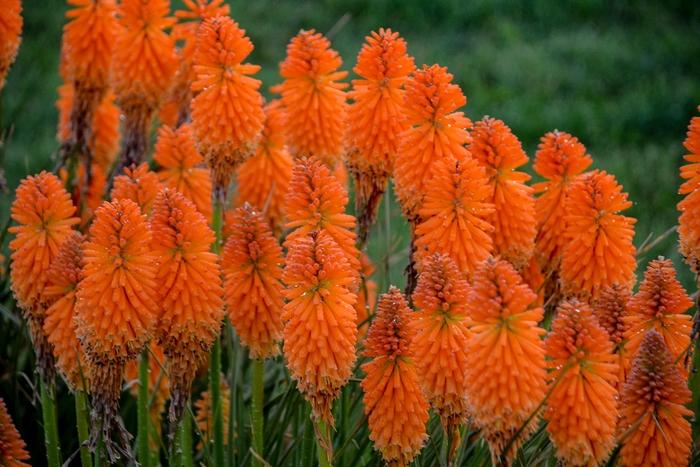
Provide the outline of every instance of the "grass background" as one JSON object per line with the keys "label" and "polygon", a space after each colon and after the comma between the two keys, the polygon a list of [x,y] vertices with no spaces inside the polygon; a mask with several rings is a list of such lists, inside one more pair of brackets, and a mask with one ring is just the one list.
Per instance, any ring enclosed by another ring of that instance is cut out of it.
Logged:
{"label": "grass background", "polygon": [[[638,218],[636,244],[641,244],[648,235],[659,235],[677,222],[678,168],[682,161],[686,125],[700,103],[700,41],[696,40],[700,25],[700,12],[692,2],[669,0],[661,2],[637,2],[582,0],[563,3],[552,0],[510,1],[412,0],[365,0],[281,1],[259,0],[252,2],[231,2],[232,15],[248,32],[256,47],[249,61],[261,64],[265,89],[279,81],[277,65],[284,58],[286,42],[300,29],[314,28],[328,34],[344,59],[343,69],[350,71],[366,33],[381,26],[396,29],[406,38],[417,63],[447,65],[469,99],[465,111],[474,121],[486,114],[503,119],[520,139],[531,158],[541,135],[555,128],[577,134],[594,158],[594,166],[614,173],[635,202],[628,214]],[[24,40],[0,100],[2,127],[12,129],[2,150],[10,192],[0,194],[0,227],[7,223],[13,190],[24,175],[52,167],[57,145],[55,138],[57,115],[54,105],[59,78],[57,71],[65,2],[58,0],[29,0],[24,2]],[[6,285],[0,299],[0,394],[5,395],[37,462],[41,463],[41,438],[37,430],[38,413],[30,403],[31,355],[26,334],[10,316],[17,316]],[[390,283],[403,284],[402,270],[406,260],[406,229],[393,202],[382,213],[369,248],[377,264],[381,291]],[[676,253],[677,239],[674,235],[662,242],[639,263],[641,270],[648,259],[660,254],[674,259],[685,286],[694,291],[691,274]],[[7,254],[8,236],[0,232],[0,245]],[[59,407],[70,421],[72,407]]]}

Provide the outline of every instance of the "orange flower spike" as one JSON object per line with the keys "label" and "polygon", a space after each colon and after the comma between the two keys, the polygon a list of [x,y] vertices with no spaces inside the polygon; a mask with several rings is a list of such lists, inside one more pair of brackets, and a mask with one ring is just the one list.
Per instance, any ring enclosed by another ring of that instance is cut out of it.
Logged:
{"label": "orange flower spike", "polygon": [[485,116],[481,121],[476,123],[471,133],[472,141],[469,147],[472,155],[484,168],[489,181],[491,193],[488,201],[495,205],[495,210],[488,220],[494,227],[493,237],[494,253],[509,261],[519,270],[525,267],[533,253],[536,233],[535,202],[532,188],[525,184],[531,178],[528,174],[515,170],[527,163],[528,159],[519,140],[503,121]]}
{"label": "orange flower spike", "polygon": [[9,467],[31,467],[30,463],[24,462],[29,460],[30,456],[26,449],[26,445],[14,424],[9,414],[4,400],[0,396],[0,464]]}
{"label": "orange flower spike", "polygon": [[284,209],[284,198],[287,192],[292,172],[292,159],[285,146],[284,133],[284,116],[280,101],[276,100],[268,104],[265,108],[266,119],[261,138],[254,156],[244,162],[239,168],[237,174],[237,188],[236,205],[241,206],[246,202],[263,211],[275,233],[279,234],[285,222]]}
{"label": "orange flower spike", "polygon": [[418,373],[421,377],[421,383],[432,406],[440,416],[445,431],[452,437],[453,430],[466,421],[467,413],[466,386],[467,355],[466,350],[469,337],[467,309],[468,284],[452,259],[445,255],[436,254],[426,257],[420,264],[420,273],[417,286],[413,294],[413,300],[418,312],[412,320],[416,333],[412,340]]}
{"label": "orange flower spike", "polygon": [[626,381],[627,354],[624,335],[625,329],[624,317],[627,313],[627,306],[631,296],[631,292],[629,288],[617,285],[613,285],[602,289],[600,296],[593,304],[593,311],[599,323],[606,331],[613,346],[613,350],[617,357],[618,369],[617,389]]}
{"label": "orange flower spike", "polygon": [[670,467],[688,464],[692,442],[691,435],[691,426],[687,419],[695,414],[685,406],[691,402],[691,393],[666,346],[663,337],[654,329],[645,334],[637,354],[633,361],[631,374],[621,391],[621,408],[620,433],[626,434],[621,451],[621,462],[628,467],[655,466]]}
{"label": "orange flower spike", "polygon": [[494,213],[494,205],[489,202],[489,185],[483,169],[476,160],[469,158],[462,160],[447,158],[433,164],[433,176],[430,184],[426,187],[425,199],[419,212],[421,221],[415,229],[417,255],[418,259],[437,252],[452,256],[458,267],[467,277],[471,277],[477,265],[489,256],[493,248],[491,235],[493,227],[488,220]]}
{"label": "orange flower spike", "polygon": [[86,359],[76,335],[75,326],[73,319],[75,312],[77,283],[82,279],[83,256],[82,247],[84,240],[84,235],[74,231],[62,244],[57,255],[51,263],[48,273],[48,282],[43,294],[54,302],[47,310],[43,328],[49,342],[52,346],[56,364],[68,386],[72,390],[87,390],[85,383],[89,377],[89,372]]}
{"label": "orange flower spike", "polygon": [[547,180],[533,185],[535,192],[540,194],[536,201],[535,208],[538,227],[538,233],[536,241],[536,248],[541,265],[546,273],[557,268],[562,249],[566,242],[564,237],[565,225],[565,206],[569,188],[575,179],[592,164],[592,157],[586,153],[586,147],[575,137],[567,133],[556,130],[544,135],[538,147],[533,166],[534,171]]}
{"label": "orange flower spike", "polygon": [[215,187],[223,194],[235,169],[253,153],[264,124],[263,99],[259,91],[261,81],[250,77],[260,70],[259,66],[243,62],[253,50],[253,44],[236,22],[228,17],[219,16],[205,20],[198,29],[196,52],[194,56],[194,67],[196,78],[191,88],[198,95],[191,102],[192,126],[199,148],[211,170]]}
{"label": "orange flower spike", "polygon": [[696,274],[700,274],[700,141],[700,117],[693,117],[688,128],[687,137],[683,144],[689,153],[683,157],[688,163],[680,168],[680,177],[686,180],[680,187],[679,193],[686,196],[683,200],[679,202],[677,207],[680,212],[678,231],[680,239],[680,250],[687,263]]}
{"label": "orange flower spike", "polygon": [[347,160],[348,165],[354,176],[356,189],[356,205],[361,228],[360,237],[362,244],[366,241],[370,225],[374,223],[381,198],[386,189],[387,182],[398,150],[398,139],[400,134],[409,127],[403,117],[404,101],[404,85],[409,76],[415,69],[414,59],[407,53],[407,45],[404,39],[390,29],[380,28],[378,32],[373,32],[365,38],[365,43],[359,53],[354,71],[362,78],[352,81],[353,88],[347,95],[355,102],[349,107],[348,118],[348,133],[350,144]]}
{"label": "orange flower spike", "polygon": [[587,304],[572,299],[561,303],[557,309],[557,314],[545,344],[549,360],[551,389],[544,415],[548,423],[547,430],[557,450],[557,455],[563,462],[573,465],[600,465],[608,456],[615,444],[615,428],[618,417],[616,387],[618,367],[608,335],[600,325]]}
{"label": "orange flower spike", "polygon": [[411,221],[415,221],[434,172],[434,165],[443,159],[464,161],[470,155],[465,146],[472,141],[467,130],[472,126],[470,120],[457,110],[465,105],[467,100],[457,84],[452,83],[453,75],[448,72],[446,67],[424,65],[422,69],[418,70],[405,82],[405,103],[403,111],[409,128],[400,135],[398,153],[394,163],[394,179],[397,195],[405,215]]}
{"label": "orange flower spike", "polygon": [[314,30],[302,30],[288,43],[286,59],[280,64],[280,74],[285,81],[274,89],[280,92],[285,112],[285,120],[286,138],[291,154],[296,157],[313,155],[317,157],[332,170],[341,159],[345,152],[344,143],[346,128],[347,106],[345,89],[348,83],[338,82],[347,76],[347,72],[338,70],[342,64],[342,60],[338,52],[331,48],[330,40]]}
{"label": "orange flower spike", "polygon": [[10,278],[13,293],[28,322],[30,332],[37,357],[38,366],[44,381],[54,381],[54,360],[50,344],[43,330],[47,301],[43,293],[49,279],[49,266],[58,254],[61,244],[71,235],[72,227],[81,221],[74,216],[75,208],[61,181],[54,175],[43,171],[38,175],[25,178],[16,190],[16,196],[11,208],[11,218],[17,225],[8,228],[8,232],[16,236],[9,244],[11,252]]}
{"label": "orange flower spike", "polygon": [[359,272],[361,267],[358,250],[356,246],[355,223],[355,218],[351,215],[345,213],[345,207],[348,202],[348,192],[330,172],[328,168],[318,158],[296,158],[291,179],[285,200],[285,206],[287,221],[286,227],[293,230],[287,237],[287,243],[300,236],[305,236],[314,231],[321,230],[327,232],[343,251],[350,267],[349,273],[355,281],[355,290],[359,284]]}
{"label": "orange flower spike", "polygon": [[412,312],[409,308],[403,295],[399,290],[392,286],[380,299],[376,316],[371,325],[366,338],[364,355],[373,359],[361,366],[366,375],[361,383],[364,394],[364,404],[370,431],[369,437],[388,465],[407,466],[419,453],[427,439],[426,424],[428,417],[428,404],[420,387],[414,352],[410,347],[416,332],[411,325]]}
{"label": "orange flower spike", "polygon": [[166,126],[160,128],[155,148],[154,159],[161,169],[156,173],[165,186],[180,192],[194,203],[197,208],[207,219],[211,219],[212,212],[211,193],[211,182],[209,170],[200,166],[204,161],[202,155],[197,151],[190,125],[184,124],[174,130]]}
{"label": "orange flower spike", "polygon": [[157,258],[151,251],[151,234],[145,217],[135,203],[128,199],[118,199],[112,202],[105,202],[96,212],[90,231],[90,240],[83,246],[84,256],[83,280],[78,285],[75,315],[76,333],[89,359],[93,422],[92,441],[96,442],[99,436],[105,441],[110,458],[114,461],[118,456],[111,437],[113,430],[122,436],[119,444],[125,449],[129,438],[118,421],[118,409],[124,365],[138,355],[151,337],[159,314],[156,274],[159,268]]}
{"label": "orange flower spike", "polygon": [[633,205],[614,176],[602,171],[596,170],[582,176],[571,185],[566,202],[566,215],[564,219],[566,226],[564,233],[567,242],[563,249],[560,270],[560,280],[563,292],[572,295],[597,298],[602,287],[616,284],[631,287],[635,282],[636,250],[633,243],[635,219],[619,214]]}
{"label": "orange flower spike", "polygon": [[356,315],[354,307],[356,296],[351,290],[354,281],[346,257],[333,240],[324,230],[299,237],[289,244],[283,278],[286,285],[285,296],[287,302],[284,306],[282,316],[284,327],[284,352],[289,370],[299,389],[311,404],[314,417],[322,420],[332,426],[333,420],[331,409],[333,402],[350,376],[356,359],[355,350],[357,339]]}
{"label": "orange flower spike", "polygon": [[[202,438],[197,446],[197,450],[204,450],[204,444],[214,443],[212,434],[214,425],[213,410],[210,391],[208,390],[203,392],[198,400],[194,403],[195,409],[195,421]],[[230,396],[231,392],[223,374],[220,379],[221,409],[223,424],[223,433],[224,445],[228,445],[228,439],[230,404]]]}
{"label": "orange flower spike", "polygon": [[545,277],[542,272],[536,257],[533,254],[521,272],[522,277],[524,281],[537,295],[537,299],[533,305],[538,307],[544,306],[545,300],[544,301],[545,291]]}
{"label": "orange flower spike", "polygon": [[5,4],[0,12],[0,92],[3,88],[10,67],[14,61],[21,42],[21,35],[23,24],[21,0],[8,0]]}
{"label": "orange flower spike", "polygon": [[191,391],[191,385],[198,367],[205,361],[211,346],[218,336],[224,315],[223,304],[223,287],[218,256],[210,251],[215,239],[214,232],[208,227],[206,219],[197,210],[194,204],[177,191],[165,188],[156,196],[151,224],[153,234],[152,249],[158,259],[159,267],[156,279],[159,303],[162,309],[157,330],[157,338],[167,357],[167,365],[171,382],[172,401],[170,412],[170,421],[174,429],[181,418]]}
{"label": "orange flower spike", "polygon": [[137,167],[132,166],[124,169],[124,174],[115,177],[113,187],[110,195],[113,200],[124,199],[129,199],[137,204],[143,213],[150,217],[157,194],[162,189],[162,185],[156,173],[150,171],[148,164],[144,162]]}
{"label": "orange flower spike", "polygon": [[471,336],[463,351],[467,356],[464,367],[469,406],[475,422],[482,430],[489,444],[494,461],[513,459],[518,449],[537,427],[537,416],[532,420],[512,443],[507,452],[503,452],[520,428],[544,398],[546,390],[546,370],[544,345],[541,339],[545,332],[538,324],[543,318],[544,312],[541,307],[534,305],[537,296],[521,278],[510,263],[504,260],[489,259],[477,268],[467,304],[467,312],[471,320],[469,328]]}
{"label": "orange flower spike", "polygon": [[278,354],[283,328],[281,317],[283,302],[282,267],[283,261],[282,250],[261,213],[255,210],[247,204],[233,212],[232,224],[234,228],[225,245],[222,260],[224,265],[225,283],[225,296],[230,320],[242,342],[250,351],[251,358],[260,359],[272,357]]}
{"label": "orange flower spike", "polygon": [[670,260],[660,258],[649,263],[638,291],[628,302],[626,315],[622,318],[625,328],[625,351],[628,357],[627,366],[631,363],[629,359],[633,358],[640,346],[645,334],[652,328],[659,332],[665,343],[673,359],[678,362],[681,373],[686,377],[687,371],[684,366],[683,356],[689,351],[692,326],[692,317],[686,313],[694,304],[677,278],[675,268]]}

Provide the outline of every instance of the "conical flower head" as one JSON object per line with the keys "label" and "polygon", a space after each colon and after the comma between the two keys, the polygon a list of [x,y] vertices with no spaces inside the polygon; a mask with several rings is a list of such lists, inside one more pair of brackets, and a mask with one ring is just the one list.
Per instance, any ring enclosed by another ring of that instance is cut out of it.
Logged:
{"label": "conical flower head", "polygon": [[156,196],[162,188],[162,184],[159,180],[158,175],[150,170],[147,163],[144,162],[137,167],[133,166],[125,168],[123,174],[115,177],[113,187],[110,195],[113,200],[128,199],[136,203],[144,214],[150,216]]}
{"label": "conical flower head", "polygon": [[263,100],[259,90],[261,82],[251,77],[260,70],[259,66],[243,62],[253,50],[253,44],[236,22],[224,15],[204,20],[197,32],[197,46],[194,58],[194,67],[196,78],[191,88],[197,95],[191,102],[192,126],[199,148],[211,170],[215,185],[225,189],[236,168],[253,153],[264,124]]}
{"label": "conical flower head", "polygon": [[689,153],[683,157],[688,163],[680,168],[680,176],[686,181],[681,185],[679,193],[686,196],[677,206],[680,213],[678,230],[680,241],[680,250],[686,261],[696,274],[700,273],[700,144],[700,117],[693,117],[688,128],[687,137],[683,144]]}
{"label": "conical flower head", "polygon": [[494,206],[489,201],[490,188],[482,167],[472,157],[461,160],[451,158],[438,161],[433,166],[433,177],[430,184],[426,187],[425,199],[420,212],[421,223],[415,228],[417,255],[419,259],[435,252],[446,254],[453,258],[462,272],[470,278],[478,264],[489,256],[493,247],[491,235],[493,227],[488,220],[494,211]]}
{"label": "conical flower head", "polygon": [[158,340],[166,355],[172,395],[170,418],[171,423],[179,422],[190,393],[191,384],[198,368],[205,360],[211,346],[218,335],[224,315],[221,272],[217,255],[209,251],[215,240],[214,232],[210,229],[204,216],[198,212],[194,204],[177,191],[165,188],[156,197],[151,225],[153,235],[152,249],[158,260],[159,267],[156,277],[158,300],[162,311],[159,317],[157,331]]}
{"label": "conical flower head", "polygon": [[288,43],[286,59],[280,64],[280,75],[285,81],[274,89],[280,93],[285,115],[284,127],[286,131],[286,138],[291,154],[296,157],[313,155],[333,169],[344,154],[347,106],[345,89],[348,84],[339,82],[347,76],[347,72],[338,70],[342,64],[342,60],[338,52],[331,48],[330,41],[319,32],[302,30]]}
{"label": "conical flower head", "polygon": [[245,203],[249,203],[262,211],[275,232],[279,234],[285,222],[284,209],[284,200],[290,182],[292,171],[292,159],[285,146],[284,133],[284,116],[280,101],[276,100],[268,104],[265,108],[265,125],[255,155],[244,162],[237,171],[237,190],[236,205],[241,206]]}
{"label": "conical flower head", "polygon": [[21,41],[21,35],[23,23],[23,19],[21,14],[22,10],[21,0],[8,0],[5,4],[0,12],[0,92],[4,86],[6,77],[10,67],[14,61]]}
{"label": "conical flower head", "polygon": [[535,200],[533,196],[533,189],[525,183],[531,178],[528,174],[515,170],[528,162],[528,158],[522,148],[520,141],[503,121],[485,116],[481,121],[476,123],[471,133],[472,139],[469,149],[472,155],[485,170],[490,190],[488,201],[494,205],[495,210],[488,220],[494,227],[493,233],[494,253],[511,262],[517,268],[522,269],[533,254],[536,233]]}
{"label": "conical flower head", "polygon": [[30,463],[24,462],[29,460],[30,456],[26,449],[26,445],[15,426],[9,414],[4,400],[0,397],[0,465],[11,467],[30,467]]}
{"label": "conical flower head", "polygon": [[406,466],[417,456],[427,438],[426,425],[428,418],[428,404],[421,390],[413,352],[411,346],[415,331],[411,325],[411,312],[402,293],[392,286],[387,293],[380,298],[376,316],[371,325],[365,341],[365,355],[373,359],[361,366],[366,375],[362,382],[365,411],[370,431],[370,438],[388,465]]}
{"label": "conical flower head", "polygon": [[[214,409],[211,395],[209,390],[203,392],[198,400],[194,403],[195,411],[195,421],[198,429],[201,434],[201,440],[197,447],[198,450],[203,450],[205,445],[213,445],[214,439],[213,433],[214,429],[214,417],[213,413]],[[222,375],[220,379],[221,409],[223,429],[223,437],[225,446],[228,443],[230,403],[230,388],[226,382],[226,378]]]}
{"label": "conical flower head", "polygon": [[225,294],[230,320],[242,342],[249,349],[251,358],[268,358],[278,354],[283,328],[281,318],[283,303],[282,267],[283,261],[282,250],[261,213],[247,204],[233,212],[233,230],[226,243],[223,254],[223,271],[225,275]]}
{"label": "conical flower head", "polygon": [[686,376],[683,357],[689,350],[692,325],[692,317],[686,313],[694,304],[677,278],[675,268],[670,260],[660,258],[649,263],[638,291],[628,303],[626,314],[623,318],[625,329],[624,337],[626,338],[625,351],[628,357],[626,362],[628,366],[639,348],[644,337],[650,329],[654,329],[661,335],[672,358],[678,362],[681,373]]}
{"label": "conical flower head", "polygon": [[645,334],[639,349],[633,360],[632,370],[627,381],[621,391],[621,418],[619,424],[621,433],[624,437],[621,453],[621,462],[628,467],[647,466],[658,466],[669,467],[681,465],[687,465],[692,442],[690,424],[686,417],[693,417],[693,412],[685,406],[691,402],[691,394],[666,345],[663,338],[657,331],[652,329]]}
{"label": "conical flower head", "polygon": [[633,205],[612,174],[596,170],[582,176],[571,186],[567,197],[564,236],[567,242],[563,249],[560,271],[560,280],[564,294],[597,298],[602,287],[616,284],[631,287],[635,282],[636,252],[633,242],[636,219],[619,214]]}
{"label": "conical flower head", "polygon": [[550,392],[544,416],[548,423],[547,430],[557,450],[557,457],[571,465],[600,465],[608,456],[615,444],[615,429],[618,416],[616,386],[618,367],[608,335],[598,323],[589,306],[574,299],[560,304],[551,331],[545,343],[550,369]]}
{"label": "conical flower head", "polygon": [[46,305],[44,290],[49,280],[49,266],[58,254],[61,244],[71,235],[72,226],[80,222],[78,218],[74,217],[75,209],[68,194],[60,181],[55,175],[46,172],[42,172],[35,176],[29,176],[22,181],[16,191],[16,196],[11,208],[11,217],[18,225],[9,227],[8,232],[16,236],[8,245],[12,251],[10,273],[12,291],[27,321],[37,357],[39,370],[46,381],[53,381],[54,373],[54,364],[52,351],[43,329]]}
{"label": "conical flower head", "polygon": [[[543,318],[543,308],[534,305],[537,296],[521,278],[510,263],[504,260],[489,259],[477,269],[467,303],[467,312],[471,321],[469,328],[471,336],[464,351],[468,357],[464,367],[470,412],[489,444],[494,461],[502,457],[512,459],[520,446],[536,428],[537,418],[532,419],[515,440],[514,436],[544,398],[546,389],[545,352],[541,337],[545,332],[538,324]],[[508,452],[503,452],[509,444]]]}
{"label": "conical flower head", "polygon": [[627,349],[624,335],[626,327],[624,320],[627,313],[627,308],[631,295],[631,291],[628,287],[617,285],[613,285],[602,289],[601,293],[598,299],[593,302],[593,311],[599,323],[606,331],[613,346],[613,350],[617,358],[618,368],[618,374],[617,385],[618,389],[626,380],[626,368],[628,365]]}
{"label": "conical flower head", "polygon": [[48,272],[48,282],[43,294],[51,300],[55,300],[46,312],[46,317],[43,328],[49,342],[52,346],[57,367],[69,387],[73,390],[87,390],[86,384],[89,377],[89,371],[84,353],[76,336],[76,327],[74,322],[76,299],[76,288],[82,278],[83,256],[82,245],[85,240],[83,235],[77,232],[72,232],[70,236],[63,242],[57,255],[52,262]]}
{"label": "conical flower head", "polygon": [[343,252],[350,267],[349,272],[357,285],[360,267],[359,253],[356,247],[355,218],[351,215],[345,213],[345,207],[348,201],[348,195],[347,191],[330,171],[319,159],[314,157],[296,159],[285,201],[287,225],[292,231],[287,238],[288,243],[298,237],[305,236],[314,231],[324,231],[334,240]]}
{"label": "conical flower head", "polygon": [[351,374],[356,359],[355,348],[357,337],[356,314],[354,308],[356,296],[350,289],[354,281],[350,273],[351,269],[343,252],[328,233],[321,231],[297,237],[289,246],[283,278],[286,285],[285,296],[287,302],[284,306],[282,317],[284,324],[284,352],[289,370],[299,389],[310,402],[314,417],[333,425],[331,410],[332,404]]}
{"label": "conical flower head", "polygon": [[[105,442],[109,456],[113,461],[123,452],[128,452],[128,436],[118,420],[118,407],[124,364],[139,354],[152,335],[159,312],[156,288],[157,258],[151,251],[151,236],[146,219],[136,204],[128,199],[119,199],[112,202],[105,202],[96,212],[90,231],[90,240],[83,246],[84,258],[83,279],[78,286],[75,314],[76,333],[89,359],[93,422],[92,443],[96,442],[100,435]],[[113,446],[111,436],[114,429],[121,435],[120,447]]]}
{"label": "conical flower head", "polygon": [[209,170],[200,166],[204,163],[202,155],[197,151],[190,125],[184,124],[174,130],[164,125],[158,132],[158,138],[155,149],[154,160],[160,167],[157,173],[162,183],[167,187],[178,191],[193,202],[197,208],[207,219],[211,218],[212,211],[211,194],[211,182]]}
{"label": "conical flower head", "polygon": [[452,83],[453,75],[448,72],[446,67],[424,65],[422,69],[416,71],[405,83],[405,94],[404,117],[409,128],[400,134],[398,152],[394,165],[394,179],[397,195],[405,215],[410,221],[415,219],[422,205],[423,197],[431,183],[434,172],[434,165],[443,159],[463,161],[470,153],[465,147],[471,140],[467,130],[471,127],[471,121],[457,110],[467,104],[467,99],[457,84]]}
{"label": "conical flower head", "polygon": [[586,147],[575,137],[568,133],[555,130],[544,135],[538,147],[533,167],[536,173],[546,180],[534,185],[535,192],[540,194],[535,203],[538,232],[536,243],[537,254],[545,272],[549,272],[557,267],[563,246],[566,242],[564,235],[565,228],[566,202],[570,186],[578,176],[592,164],[592,157],[586,153]]}
{"label": "conical flower head", "polygon": [[436,254],[426,257],[420,264],[420,273],[417,286],[412,297],[418,312],[413,320],[413,325],[416,333],[412,340],[415,359],[423,388],[432,406],[438,413],[447,432],[463,423],[467,416],[466,388],[468,384],[466,374],[468,356],[466,350],[469,337],[468,327],[469,323],[466,307],[468,288],[468,284],[452,259],[445,255]]}

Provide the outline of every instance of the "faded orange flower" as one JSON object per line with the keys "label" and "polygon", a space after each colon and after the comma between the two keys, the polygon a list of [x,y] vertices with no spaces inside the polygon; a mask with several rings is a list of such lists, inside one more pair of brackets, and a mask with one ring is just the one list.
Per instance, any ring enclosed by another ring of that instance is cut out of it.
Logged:
{"label": "faded orange flower", "polygon": [[3,88],[10,67],[14,61],[21,41],[21,35],[23,24],[21,0],[7,0],[0,11],[0,92]]}
{"label": "faded orange flower", "polygon": [[428,404],[419,385],[418,371],[414,362],[415,354],[411,347],[415,332],[411,324],[412,313],[400,291],[394,287],[390,287],[389,291],[380,298],[376,316],[371,325],[366,338],[364,355],[373,359],[361,366],[366,375],[361,383],[364,394],[364,404],[370,432],[370,438],[388,465],[407,466],[419,453],[427,437],[426,428],[428,417]]}
{"label": "faded orange flower", "polygon": [[0,463],[5,466],[12,467],[30,467],[30,463],[24,462],[29,460],[30,456],[26,449],[26,445],[14,424],[9,414],[4,400],[0,397]]}
{"label": "faded orange flower", "polygon": [[361,265],[361,272],[362,282],[358,290],[357,296],[358,296],[355,308],[357,316],[358,336],[358,340],[362,341],[364,338],[369,326],[370,317],[373,316],[377,298],[377,283],[371,278],[375,271],[375,267],[366,253],[362,252],[360,257]]}
{"label": "faded orange flower", "polygon": [[[203,392],[198,400],[194,403],[195,411],[195,420],[198,429],[202,436],[197,448],[199,450],[203,450],[205,444],[213,444],[214,419],[213,414],[213,405],[211,399],[210,391],[208,390]],[[223,374],[220,379],[221,408],[224,445],[228,444],[230,401],[230,389]]]}
{"label": "faded orange flower", "polygon": [[599,298],[593,302],[593,311],[599,323],[606,331],[613,346],[613,351],[617,357],[618,369],[617,388],[619,389],[626,380],[628,361],[625,337],[624,335],[626,326],[624,320],[627,313],[627,308],[631,295],[631,291],[628,287],[617,285],[602,288]]}
{"label": "faded orange flower", "polygon": [[691,268],[696,274],[700,274],[700,141],[700,117],[693,117],[688,128],[687,137],[683,144],[689,153],[683,157],[688,163],[680,168],[680,175],[685,181],[680,188],[679,193],[686,196],[683,200],[679,202],[677,207],[680,212],[678,231],[680,239],[680,251]]}
{"label": "faded orange flower", "polygon": [[156,173],[150,171],[148,164],[144,162],[137,167],[133,166],[124,168],[124,173],[115,177],[112,189],[110,195],[113,200],[128,199],[136,203],[144,214],[150,216],[156,196],[163,187]]}

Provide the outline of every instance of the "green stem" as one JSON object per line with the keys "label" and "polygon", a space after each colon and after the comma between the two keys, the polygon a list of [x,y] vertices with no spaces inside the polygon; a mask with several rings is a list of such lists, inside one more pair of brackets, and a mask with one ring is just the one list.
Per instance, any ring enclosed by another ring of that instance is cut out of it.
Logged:
{"label": "green stem", "polygon": [[103,439],[100,433],[98,440],[94,457],[94,463],[95,467],[100,467],[104,464],[103,461],[105,457],[104,452],[105,448]]}
{"label": "green stem", "polygon": [[57,424],[56,408],[55,404],[53,388],[47,387],[47,383],[42,380],[40,386],[43,419],[44,423],[45,443],[47,454],[48,467],[59,467],[61,464],[61,458]]}
{"label": "green stem", "polygon": [[307,408],[302,409],[306,420],[304,426],[302,445],[302,452],[300,464],[301,467],[307,467],[312,465],[312,461],[314,444],[314,438],[312,421]]}
{"label": "green stem", "polygon": [[252,422],[252,430],[253,446],[256,456],[253,456],[253,466],[262,466],[263,450],[264,443],[263,436],[263,407],[264,385],[264,359],[254,359],[252,363],[252,408],[251,412]]}
{"label": "green stem", "polygon": [[148,349],[145,349],[141,354],[139,366],[139,384],[137,404],[138,436],[138,459],[142,467],[149,467],[150,462],[149,441],[149,415],[148,406],[149,366]]}
{"label": "green stem", "polygon": [[[210,361],[210,390],[212,403],[213,417],[214,460],[216,466],[225,466],[223,420],[222,407],[220,377],[221,379],[221,345],[220,338],[217,338],[213,346]],[[217,189],[216,188],[213,199],[214,206],[212,220],[212,226],[216,236],[216,239],[212,249],[214,253],[219,254],[221,247],[223,215],[225,199],[225,190]]]}
{"label": "green stem", "polygon": [[317,449],[318,460],[321,467],[330,467],[331,465],[330,459],[332,458],[331,449],[331,439],[327,424],[322,419],[317,419],[315,422]]}
{"label": "green stem", "polygon": [[89,436],[89,413],[87,405],[87,395],[82,391],[76,391],[75,396],[75,401],[77,425],[78,437],[81,463],[82,467],[92,467],[92,460],[87,443]]}
{"label": "green stem", "polygon": [[180,439],[180,447],[182,451],[181,458],[183,467],[193,467],[194,463],[193,459],[192,438],[192,419],[190,414],[186,411],[180,424],[178,436]]}

